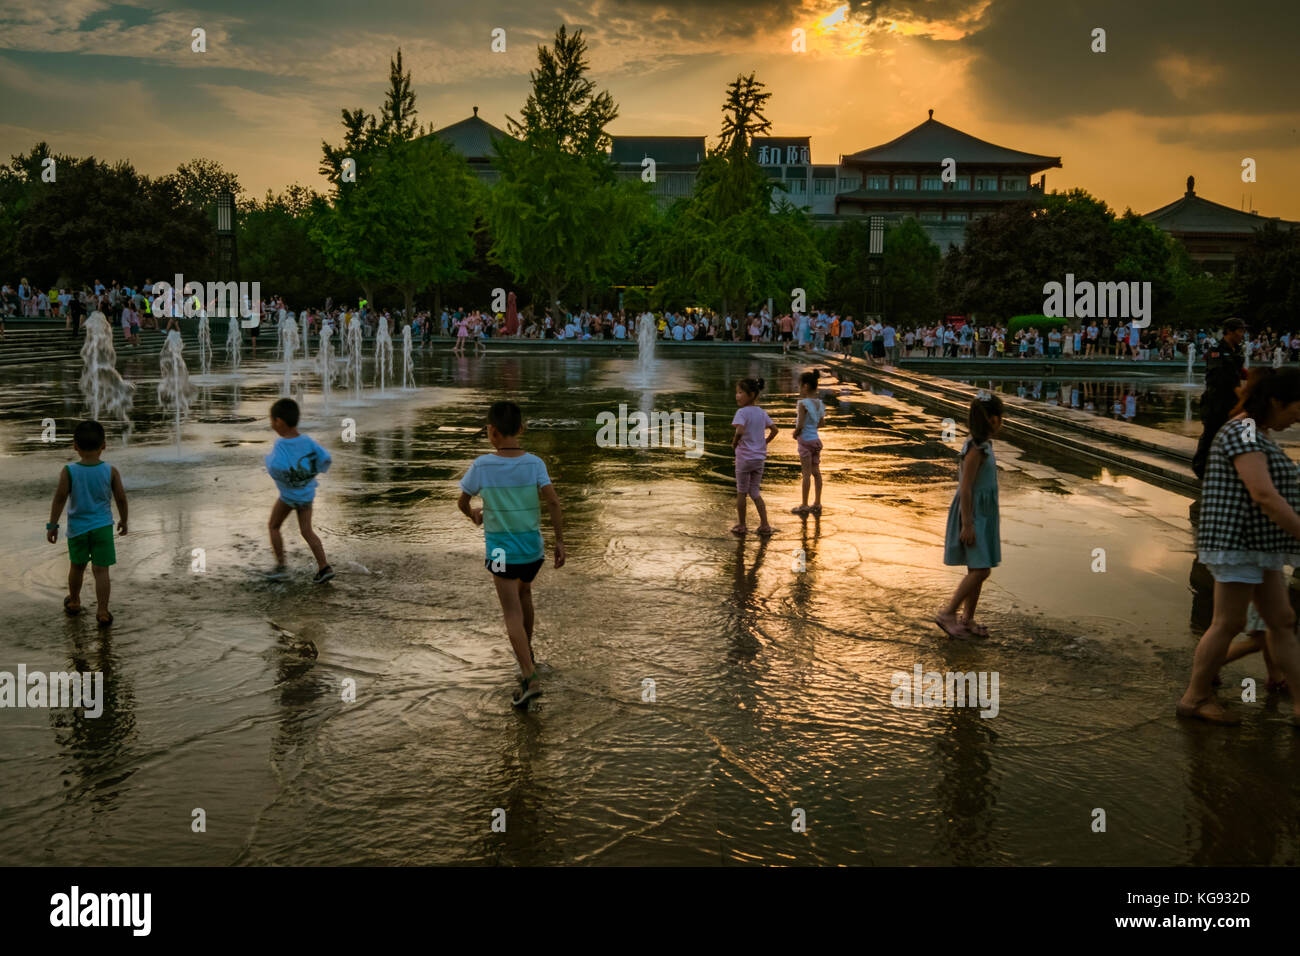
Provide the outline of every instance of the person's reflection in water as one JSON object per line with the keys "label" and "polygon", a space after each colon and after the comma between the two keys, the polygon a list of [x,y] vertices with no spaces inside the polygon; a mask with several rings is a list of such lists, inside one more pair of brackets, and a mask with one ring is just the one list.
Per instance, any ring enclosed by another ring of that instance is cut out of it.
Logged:
{"label": "person's reflection in water", "polygon": [[285,762],[291,762],[332,710],[319,705],[329,689],[324,681],[312,673],[318,654],[317,646],[309,635],[312,629],[306,628],[298,635],[278,631],[275,682],[277,707],[280,715],[275,736],[271,745],[271,762],[285,777]]}
{"label": "person's reflection in water", "polygon": [[[530,711],[518,711],[508,730],[503,733],[501,789],[495,791],[503,794],[496,807],[475,809],[486,814],[482,822],[481,852],[474,855],[493,865],[529,866],[550,865],[569,861],[557,860],[548,848],[554,846],[555,809],[546,793],[539,789],[534,779],[533,766],[540,757],[542,749],[542,724],[538,714]],[[500,816],[497,809],[504,810],[504,830],[493,830],[493,824]]]}
{"label": "person's reflection in water", "polygon": [[[799,615],[801,619],[807,619],[811,610],[815,581],[812,570],[815,563],[817,546],[820,536],[821,515],[809,513],[801,516],[800,547],[793,557],[792,566],[795,576],[791,589],[791,601],[793,608]],[[760,546],[760,550],[766,543],[765,539]]]}
{"label": "person's reflection in water", "polygon": [[730,661],[738,663],[751,660],[762,646],[758,634],[763,609],[756,595],[759,572],[763,563],[770,538],[760,537],[756,553],[747,570],[745,560],[745,538],[737,539],[732,598],[732,623],[733,637]]}
{"label": "person's reflection in water", "polygon": [[523,378],[519,358],[509,358],[504,360],[499,360],[495,363],[497,379],[496,390],[502,392],[514,393],[521,391],[523,387]]}
{"label": "person's reflection in water", "polygon": [[[136,736],[134,701],[131,685],[118,673],[118,660],[113,651],[111,630],[87,633],[83,619],[75,618],[65,622],[70,668],[82,673],[83,688],[96,670],[102,674],[102,711],[98,717],[87,716],[83,710],[50,709],[50,720],[63,755],[70,758],[73,772],[79,775],[81,788],[88,788],[92,809],[107,810],[115,805],[118,786],[126,781],[136,770],[126,762],[128,748]],[[71,802],[86,795],[82,789],[70,787],[64,793]]]}
{"label": "person's reflection in water", "polygon": [[[1300,735],[1292,735],[1279,751],[1276,738],[1272,733],[1257,734],[1248,728],[1236,733],[1226,747],[1223,736],[1207,726],[1193,726],[1182,737],[1186,754],[1186,791],[1190,801],[1185,837],[1190,857],[1172,862],[1194,866],[1293,865],[1300,856],[1300,817],[1293,810],[1300,802],[1300,784],[1294,774],[1276,773],[1278,766],[1294,766],[1300,757]],[[1278,703],[1274,695],[1265,705],[1276,712]]]}
{"label": "person's reflection in water", "polygon": [[790,555],[792,582],[789,589],[791,609],[794,615],[788,626],[791,640],[791,653],[796,656],[801,676],[809,676],[815,664],[815,640],[819,631],[814,600],[815,590],[818,583],[815,570],[816,550],[820,532],[820,514],[803,514],[801,518],[800,546]]}
{"label": "person's reflection in water", "polygon": [[997,801],[998,789],[993,779],[989,749],[997,737],[991,726],[994,718],[981,718],[978,705],[944,709],[939,720],[941,730],[934,741],[939,775],[935,788],[935,799],[942,815],[936,850],[944,864],[961,866],[989,865],[998,862],[993,809]]}

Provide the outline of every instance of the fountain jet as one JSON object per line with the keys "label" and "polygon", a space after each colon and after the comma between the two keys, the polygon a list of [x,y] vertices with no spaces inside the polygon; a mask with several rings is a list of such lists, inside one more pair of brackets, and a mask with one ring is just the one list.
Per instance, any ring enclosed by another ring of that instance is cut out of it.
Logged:
{"label": "fountain jet", "polygon": [[229,320],[228,332],[226,342],[226,357],[230,364],[232,374],[238,371],[240,364],[242,341],[242,330],[239,315],[233,314]]}
{"label": "fountain jet", "polygon": [[183,355],[183,343],[180,331],[173,330],[168,332],[160,356],[160,380],[157,390],[158,401],[164,410],[172,409],[177,453],[181,447],[181,423],[187,419],[195,391],[189,380],[188,370]]}
{"label": "fountain jet", "polygon": [[413,364],[413,348],[411,327],[408,323],[402,328],[403,376],[403,389],[412,389],[416,388]]}
{"label": "fountain jet", "polygon": [[84,365],[80,381],[81,393],[90,410],[90,417],[98,422],[106,417],[130,424],[128,416],[131,407],[133,386],[125,381],[116,370],[116,358],[112,329],[102,312],[94,311],[85,322],[85,340],[81,352]]}
{"label": "fountain jet", "polygon": [[377,384],[379,393],[384,394],[386,383],[392,376],[393,360],[392,341],[388,326],[388,317],[380,316],[376,335],[375,358]]}

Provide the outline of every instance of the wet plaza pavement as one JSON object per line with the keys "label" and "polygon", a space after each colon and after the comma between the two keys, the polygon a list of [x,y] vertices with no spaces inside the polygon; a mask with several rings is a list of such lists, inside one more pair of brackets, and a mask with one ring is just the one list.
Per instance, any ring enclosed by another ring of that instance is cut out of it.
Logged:
{"label": "wet plaza pavement", "polygon": [[[72,427],[83,412],[74,364],[0,371],[0,580],[6,625],[0,632],[0,670],[102,670],[107,701],[98,719],[65,710],[0,709],[0,862],[11,864],[1294,864],[1300,861],[1300,787],[1292,773],[1300,738],[1265,694],[1238,729],[1180,725],[1172,714],[1204,619],[1189,583],[1192,560],[1187,498],[1110,471],[999,442],[1003,554],[980,603],[990,638],[950,642],[930,621],[960,577],[940,561],[959,441],[945,441],[941,420],[889,395],[825,379],[825,514],[801,520],[793,425],[798,364],[744,351],[659,359],[653,391],[633,384],[635,358],[492,352],[480,359],[421,355],[417,391],[353,403],[338,389],[327,412],[310,377],[302,427],[335,455],[317,498],[315,524],[339,577],[314,588],[310,555],[292,527],[285,530],[293,579],[274,584],[253,573],[272,564],[264,524],[276,494],[261,462],[274,437],[264,419],[282,378],[262,357],[201,387],[179,451],[154,399],[158,359],[127,356],[119,366],[136,387],[135,427],[125,448],[115,428],[105,458],[121,471],[130,501],[130,534],[118,540],[111,630],[61,614],[67,549],[45,543],[43,528]],[[482,534],[455,509],[456,480],[488,445],[478,432],[487,403],[503,396],[521,402],[529,425],[522,444],[545,459],[565,510],[567,567],[542,569],[535,587],[545,694],[523,715],[508,706],[516,670],[482,554]],[[781,427],[762,483],[778,534],[736,541],[730,436],[736,378],[767,377],[764,405]],[[619,406],[704,413],[706,453],[598,447],[596,416]],[[895,707],[893,676],[919,666],[925,671],[997,672],[999,709]],[[1265,672],[1257,656],[1225,669],[1227,688]],[[58,421],[60,442],[42,443],[42,419]],[[342,418],[355,420],[356,442],[342,442]],[[194,809],[204,810],[207,832],[192,832]]]}

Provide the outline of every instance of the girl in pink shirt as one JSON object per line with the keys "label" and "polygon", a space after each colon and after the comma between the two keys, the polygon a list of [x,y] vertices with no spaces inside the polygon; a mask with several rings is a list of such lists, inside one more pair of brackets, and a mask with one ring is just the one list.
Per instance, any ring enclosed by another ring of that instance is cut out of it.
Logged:
{"label": "girl in pink shirt", "polygon": [[765,384],[763,378],[742,380],[736,385],[735,398],[738,409],[732,423],[735,427],[732,444],[735,451],[735,465],[738,523],[730,530],[737,536],[746,534],[746,497],[753,498],[760,520],[758,533],[765,536],[772,534],[774,529],[769,524],[765,504],[760,493],[760,486],[768,445],[779,431],[764,409],[755,404]]}

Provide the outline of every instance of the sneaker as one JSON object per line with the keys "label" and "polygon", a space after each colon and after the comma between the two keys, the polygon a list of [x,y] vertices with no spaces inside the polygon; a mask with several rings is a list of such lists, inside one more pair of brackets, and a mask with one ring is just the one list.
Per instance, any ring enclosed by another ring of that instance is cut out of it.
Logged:
{"label": "sneaker", "polygon": [[512,696],[512,705],[515,707],[525,707],[528,701],[535,697],[540,696],[542,692],[538,684],[536,672],[529,678],[525,679],[521,679],[521,689]]}
{"label": "sneaker", "polygon": [[328,581],[334,577],[335,573],[331,566],[327,565],[318,571],[313,579],[314,583],[319,584]]}
{"label": "sneaker", "polygon": [[264,575],[271,580],[286,580],[289,576],[286,565],[280,564],[275,566]]}

